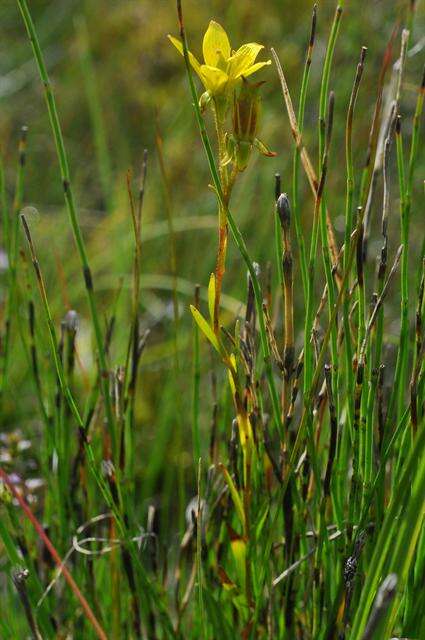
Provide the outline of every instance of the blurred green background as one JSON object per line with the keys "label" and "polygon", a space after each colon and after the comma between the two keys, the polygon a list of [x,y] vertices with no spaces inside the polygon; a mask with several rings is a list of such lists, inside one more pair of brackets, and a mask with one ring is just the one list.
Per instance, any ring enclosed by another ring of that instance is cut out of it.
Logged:
{"label": "blurred green background", "polygon": [[[123,282],[111,359],[113,367],[124,362],[130,304],[129,289],[133,255],[133,238],[126,186],[127,171],[131,170],[136,189],[144,148],[148,148],[148,179],[143,215],[142,302],[143,326],[152,330],[144,356],[137,407],[140,427],[140,472],[143,498],[157,492],[169,497],[162,484],[172,485],[177,466],[192,481],[190,445],[191,439],[192,327],[188,306],[196,283],[206,284],[216,261],[215,196],[208,188],[209,174],[194,118],[182,59],[165,37],[178,32],[174,0],[54,0],[31,0],[30,5],[54,87],[69,156],[81,221],[89,246],[99,304],[104,314],[109,314],[119,286]],[[13,196],[20,126],[29,126],[24,202],[39,251],[57,324],[69,308],[77,309],[81,318],[79,340],[81,387],[93,372],[87,330],[87,311],[81,275],[64,207],[58,165],[39,78],[17,6],[10,0],[0,6],[0,139],[10,200]],[[364,162],[382,58],[393,28],[405,24],[407,0],[353,0],[346,2],[330,85],[336,96],[336,114],[328,181],[329,206],[340,241],[342,237],[345,188],[344,126],[349,97],[361,46],[369,47],[355,120],[354,151],[357,182]],[[246,0],[185,0],[184,7],[190,50],[200,56],[202,37],[211,17],[225,26],[234,48],[247,41],[256,41],[277,50],[296,106],[311,21],[312,0]],[[231,204],[251,254],[263,266],[274,259],[273,218],[274,172],[280,171],[284,190],[290,191],[293,145],[275,68],[271,66],[260,73],[265,80],[260,136],[278,154],[276,158],[255,157],[238,182]],[[15,329],[13,374],[5,400],[2,429],[27,426],[34,438],[41,437],[31,381]],[[318,3],[318,26],[306,112],[305,141],[315,163],[320,75],[335,2],[327,0]],[[407,62],[401,107],[407,142],[423,63],[424,3],[419,1],[410,46],[418,45]],[[231,241],[224,287],[230,322],[245,296],[246,273]],[[172,239],[168,231],[167,205],[174,224],[180,310],[178,376],[175,368],[171,249]],[[213,403],[209,373],[219,365],[205,350],[202,383],[202,412],[203,446],[206,450]],[[380,246],[379,226],[382,188],[379,184],[373,209],[370,269]],[[314,206],[303,173],[301,179],[301,217],[308,236]],[[414,206],[412,264],[417,258],[424,227],[422,209]],[[398,195],[394,186],[391,204],[390,233],[394,252],[398,236]],[[38,325],[39,342],[45,345],[43,367],[50,368],[44,326]],[[158,135],[161,139],[166,179],[161,174],[158,158]],[[229,416],[220,415],[219,428],[230,434]],[[420,185],[425,159],[421,153],[416,183]],[[302,302],[299,298],[297,325],[302,327]],[[400,37],[396,37],[393,60],[398,56]]]}

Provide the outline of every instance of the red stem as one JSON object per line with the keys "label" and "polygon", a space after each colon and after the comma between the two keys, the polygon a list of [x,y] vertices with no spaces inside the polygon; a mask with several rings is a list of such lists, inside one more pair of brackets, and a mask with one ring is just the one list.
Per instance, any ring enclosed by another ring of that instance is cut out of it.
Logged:
{"label": "red stem", "polygon": [[58,553],[35,516],[24,499],[19,493],[6,473],[0,467],[0,477],[6,484],[15,498],[19,503],[25,514],[31,522],[35,530],[42,540],[72,590],[74,594],[81,604],[87,617],[92,625],[98,637],[102,640],[108,640],[107,636],[97,620],[90,606],[77,585],[69,571],[61,559]]}

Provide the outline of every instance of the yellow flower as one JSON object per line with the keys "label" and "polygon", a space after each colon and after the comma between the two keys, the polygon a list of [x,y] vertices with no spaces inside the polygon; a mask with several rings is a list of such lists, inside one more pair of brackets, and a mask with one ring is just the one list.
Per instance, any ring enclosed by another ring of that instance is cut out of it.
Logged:
{"label": "yellow flower", "polygon": [[[203,40],[203,54],[205,64],[200,64],[194,55],[189,51],[189,62],[199,77],[210,97],[222,96],[232,90],[242,77],[248,77],[263,67],[272,64],[270,60],[263,62],[255,62],[259,52],[265,47],[256,43],[250,43],[243,45],[236,51],[232,51],[227,34],[221,25],[211,20]],[[170,35],[168,37],[172,43],[183,56],[183,46],[181,41]]]}

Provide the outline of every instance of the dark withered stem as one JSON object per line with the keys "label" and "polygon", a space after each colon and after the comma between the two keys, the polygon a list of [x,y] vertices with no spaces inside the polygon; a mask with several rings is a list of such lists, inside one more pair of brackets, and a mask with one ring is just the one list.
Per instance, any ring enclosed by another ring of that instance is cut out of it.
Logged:
{"label": "dark withered stem", "polygon": [[275,361],[281,372],[285,371],[284,370],[284,364],[279,352],[279,351],[274,333],[268,307],[264,302],[263,306],[263,310],[266,330],[271,352]]}
{"label": "dark withered stem", "polygon": [[330,492],[330,488],[332,473],[332,469],[335,457],[337,441],[337,418],[335,405],[332,388],[331,371],[331,366],[327,364],[325,367],[325,377],[328,400],[330,420],[330,439],[328,459],[323,486],[324,486],[324,495],[329,498]]}
{"label": "dark withered stem", "polygon": [[316,35],[317,11],[317,3],[315,3],[313,7],[312,17],[311,28],[309,43],[307,54],[307,64],[311,64],[312,54],[313,49]]}
{"label": "dark withered stem", "polygon": [[292,385],[291,399],[287,414],[286,413],[284,424],[286,432],[288,432],[293,418],[295,409],[295,405],[297,398],[299,390],[299,386],[304,363],[304,353],[302,350],[298,359],[297,364],[295,368],[295,373]]}
{"label": "dark withered stem", "polygon": [[378,83],[378,89],[369,137],[368,146],[362,179],[362,186],[360,198],[360,204],[364,207],[367,201],[371,182],[378,140],[381,118],[383,91],[386,73],[391,62],[392,45],[396,34],[396,28],[392,34],[386,48],[380,72]]}
{"label": "dark withered stem", "polygon": [[284,316],[284,348],[283,357],[284,373],[283,396],[283,418],[286,414],[290,403],[290,384],[293,373],[295,352],[294,341],[294,320],[293,297],[293,261],[290,232],[291,216],[291,212],[289,200],[287,194],[283,193],[279,197],[277,203],[277,208],[282,229],[283,247],[282,260],[283,282]]}
{"label": "dark withered stem", "polygon": [[[363,244],[364,224],[362,223],[360,228],[360,232],[357,241],[356,257],[357,277],[357,284],[362,290],[364,286],[364,265]],[[358,213],[360,216],[360,207]],[[359,294],[362,295],[362,293]]]}
{"label": "dark withered stem", "polygon": [[[254,291],[253,287],[252,280],[249,274],[247,276],[247,300],[245,318],[246,325],[250,327],[252,331],[255,331],[255,324],[256,320],[255,311],[255,300]],[[260,272],[259,265],[254,262],[254,266],[258,275]]]}
{"label": "dark withered stem", "polygon": [[413,434],[416,434],[418,426],[418,407],[417,392],[418,380],[422,363],[423,353],[423,320],[422,316],[423,312],[424,293],[425,285],[425,259],[422,264],[422,274],[419,289],[415,321],[415,355],[416,361],[412,373],[410,384],[410,401],[411,417]]}
{"label": "dark withered stem", "polygon": [[[121,551],[122,563],[127,579],[131,596],[131,604],[133,615],[133,630],[136,638],[141,638],[141,621],[139,601],[132,558],[128,548],[122,544]],[[111,460],[103,460],[102,465],[103,473],[107,480],[111,494],[115,503],[118,503],[119,497],[115,467]],[[128,527],[128,517],[124,513],[124,522]]]}
{"label": "dark withered stem", "polygon": [[275,477],[279,484],[282,484],[282,476],[281,469],[276,458],[273,448],[267,423],[267,421],[264,425],[263,429],[264,447],[270,460]]}
{"label": "dark withered stem", "polygon": [[360,556],[366,540],[366,530],[361,530],[358,534],[355,541],[352,555],[348,557],[345,563],[344,568],[343,576],[345,587],[344,621],[344,625],[347,626],[349,620],[351,599],[352,597],[354,587],[354,583],[357,573]]}
{"label": "dark withered stem", "polygon": [[75,366],[76,348],[76,338],[78,326],[78,314],[73,310],[69,310],[65,316],[63,323],[66,339],[66,360],[67,372],[70,378],[72,378]]}
{"label": "dark withered stem", "polygon": [[211,388],[213,407],[212,405],[211,428],[211,432],[209,448],[210,459],[213,464],[217,464],[218,446],[217,438],[218,428],[218,412],[217,389],[217,378],[214,370],[211,374]]}
{"label": "dark withered stem", "polygon": [[137,213],[138,229],[140,234],[141,222],[141,216],[142,212],[145,189],[147,170],[148,150],[144,148],[143,156],[141,172],[140,180],[138,197],[137,206]]}
{"label": "dark withered stem", "polygon": [[281,177],[279,173],[276,173],[275,176],[275,201],[277,202],[281,193]]}
{"label": "dark withered stem", "polygon": [[35,618],[32,609],[27,590],[26,581],[29,574],[28,569],[16,568],[12,570],[12,579],[17,591],[23,607],[27,621],[32,633],[34,640],[42,640],[42,638]]}

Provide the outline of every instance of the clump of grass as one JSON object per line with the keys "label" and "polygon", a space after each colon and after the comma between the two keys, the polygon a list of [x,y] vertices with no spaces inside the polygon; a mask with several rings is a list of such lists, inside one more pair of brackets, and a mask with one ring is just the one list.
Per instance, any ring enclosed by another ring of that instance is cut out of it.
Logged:
{"label": "clump of grass", "polygon": [[[2,331],[1,399],[10,391],[10,366],[13,338],[25,354],[43,429],[38,462],[45,487],[42,500],[31,509],[31,495],[16,473],[14,456],[5,451],[2,469],[0,535],[8,576],[2,583],[4,608],[0,629],[5,638],[20,637],[29,630],[34,637],[237,638],[387,639],[391,636],[424,637],[425,487],[424,242],[416,255],[411,229],[424,233],[420,199],[416,194],[420,126],[425,87],[421,79],[410,131],[402,102],[415,2],[409,2],[391,94],[383,100],[394,35],[382,62],[364,166],[359,168],[354,160],[357,124],[366,117],[355,110],[367,67],[366,46],[361,46],[359,62],[353,61],[351,94],[344,121],[337,119],[338,79],[333,63],[343,28],[343,5],[336,7],[323,62],[318,105],[317,162],[304,141],[305,108],[311,100],[309,82],[319,15],[314,6],[297,110],[279,56],[271,49],[282,91],[283,126],[289,126],[294,140],[292,175],[275,176],[275,204],[270,203],[270,268],[254,262],[255,238],[242,235],[231,197],[254,149],[274,156],[257,138],[258,88],[237,77],[217,91],[216,79],[230,64],[230,51],[202,78],[206,90],[200,101],[192,72],[181,2],[177,2],[180,42],[196,119],[210,172],[218,211],[217,266],[207,285],[207,313],[197,285],[193,305],[193,378],[184,384],[192,405],[192,416],[182,415],[182,403],[175,396],[171,413],[177,447],[182,448],[185,424],[194,445],[190,480],[180,471],[176,489],[162,485],[158,510],[152,497],[141,503],[139,469],[147,462],[139,448],[136,402],[140,364],[149,343],[141,312],[141,274],[143,259],[143,207],[147,170],[147,151],[143,155],[141,178],[135,195],[131,173],[126,180],[134,243],[130,301],[119,291],[103,322],[70,178],[67,155],[54,95],[26,0],[17,0],[42,81],[62,179],[64,198],[79,260],[88,303],[97,370],[85,385],[77,384],[77,313],[69,310],[58,329],[31,225],[21,209],[24,202],[26,129],[22,130],[14,201],[9,211],[3,170],[0,179],[4,247],[9,263]],[[165,194],[170,241],[173,302],[173,373],[179,378],[180,316],[172,204],[160,131],[156,126],[156,144]],[[246,304],[233,322],[223,315],[228,230],[247,273]],[[345,225],[341,245],[334,227],[336,198],[328,180],[336,157],[338,171],[345,171]],[[391,358],[387,315],[390,295],[400,303],[396,358]],[[125,357],[113,367],[111,351],[117,333],[125,336]],[[211,422],[206,428],[201,406],[210,387],[213,404]],[[110,207],[110,165],[101,160],[102,185]],[[332,144],[337,128],[344,127],[345,154]],[[128,303],[128,323],[117,328],[117,312]],[[86,82],[95,82],[90,60],[85,57]],[[215,143],[209,139],[208,108],[213,114]],[[211,31],[226,46],[221,26],[212,22]],[[86,52],[88,35],[81,22],[78,30]],[[46,342],[49,350],[48,371],[41,368]],[[377,257],[370,254],[375,233],[380,246]],[[214,362],[210,386],[203,371]],[[301,195],[304,178],[312,195]],[[93,90],[94,114],[98,113],[98,96]],[[178,507],[169,506],[176,494]],[[63,589],[62,577],[72,589]]]}

